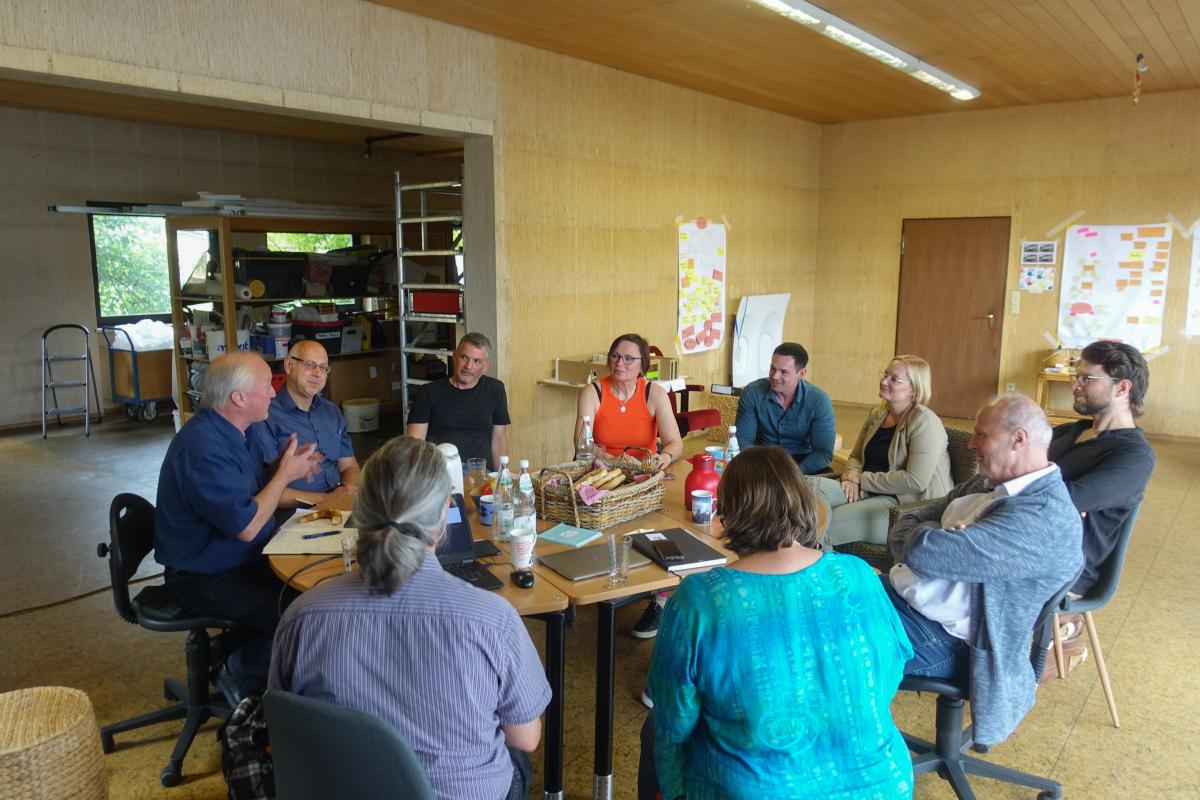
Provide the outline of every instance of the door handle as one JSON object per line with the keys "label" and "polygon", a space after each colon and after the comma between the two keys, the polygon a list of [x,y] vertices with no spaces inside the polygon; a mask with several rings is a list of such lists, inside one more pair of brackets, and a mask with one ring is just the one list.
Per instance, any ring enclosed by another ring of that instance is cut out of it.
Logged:
{"label": "door handle", "polygon": [[995,313],[989,313],[986,315],[971,318],[974,319],[983,319],[987,320],[989,329],[994,329],[995,317]]}

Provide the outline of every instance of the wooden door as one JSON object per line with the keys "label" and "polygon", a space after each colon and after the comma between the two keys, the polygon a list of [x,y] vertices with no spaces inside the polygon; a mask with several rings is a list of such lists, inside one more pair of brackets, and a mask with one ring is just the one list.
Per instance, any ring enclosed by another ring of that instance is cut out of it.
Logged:
{"label": "wooden door", "polygon": [[903,224],[896,340],[896,352],[919,355],[930,363],[933,379],[931,407],[938,415],[971,418],[998,386],[1010,228],[1010,218],[1004,217],[948,219],[907,219]]}

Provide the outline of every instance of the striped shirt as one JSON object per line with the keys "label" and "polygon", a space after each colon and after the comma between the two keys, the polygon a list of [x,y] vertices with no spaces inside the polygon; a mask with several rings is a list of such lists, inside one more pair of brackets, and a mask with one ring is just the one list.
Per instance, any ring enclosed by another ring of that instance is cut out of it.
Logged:
{"label": "striped shirt", "polygon": [[297,599],[284,614],[273,643],[269,687],[365,711],[394,725],[422,763],[439,798],[504,798],[510,789],[512,769],[501,726],[527,723],[541,716],[552,695],[537,652],[517,612],[504,600],[444,572],[434,555],[427,555],[420,568],[391,596],[368,592],[358,573],[331,579]]}

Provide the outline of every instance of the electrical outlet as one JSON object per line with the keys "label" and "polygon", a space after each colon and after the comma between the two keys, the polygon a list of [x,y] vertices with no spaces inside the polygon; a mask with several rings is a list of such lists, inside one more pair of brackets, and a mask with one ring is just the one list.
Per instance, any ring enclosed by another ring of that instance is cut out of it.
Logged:
{"label": "electrical outlet", "polygon": [[1016,392],[1015,383],[1005,383],[1005,392],[1010,394]]}

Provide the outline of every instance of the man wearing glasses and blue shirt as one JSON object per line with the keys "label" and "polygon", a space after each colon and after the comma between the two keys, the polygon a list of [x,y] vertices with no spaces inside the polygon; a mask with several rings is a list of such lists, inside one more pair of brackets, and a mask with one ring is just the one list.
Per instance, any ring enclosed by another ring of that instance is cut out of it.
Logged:
{"label": "man wearing glasses and blue shirt", "polygon": [[784,342],[773,351],[768,377],[752,381],[741,392],[736,419],[738,445],[743,449],[755,444],[780,446],[790,454],[805,475],[821,472],[828,467],[832,458],[836,435],[834,412],[829,396],[822,390],[805,380],[809,358],[807,351],[798,343]]}
{"label": "man wearing glasses and blue shirt", "polygon": [[300,445],[314,444],[323,458],[313,478],[293,481],[284,492],[283,506],[296,505],[295,501],[313,504],[353,491],[358,482],[359,464],[355,457],[345,420],[339,407],[322,396],[330,370],[329,358],[323,346],[316,341],[304,340],[293,345],[284,363],[287,376],[286,387],[272,399],[268,420],[252,426],[248,434],[265,463],[274,461],[291,435],[295,434]]}

